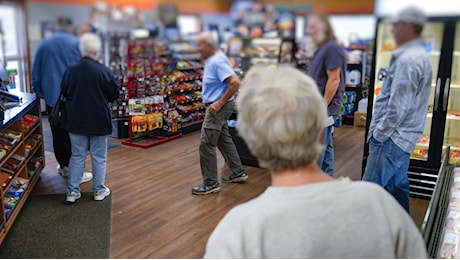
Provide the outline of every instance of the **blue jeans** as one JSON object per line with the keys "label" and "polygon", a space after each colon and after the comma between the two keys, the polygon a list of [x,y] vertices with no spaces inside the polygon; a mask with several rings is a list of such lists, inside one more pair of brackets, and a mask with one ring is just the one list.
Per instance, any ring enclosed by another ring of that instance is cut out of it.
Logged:
{"label": "blue jeans", "polygon": [[107,146],[107,136],[105,135],[101,136],[83,135],[73,133],[69,133],[70,139],[71,141],[72,153],[69,164],[68,179],[68,185],[67,192],[75,192],[80,193],[80,183],[83,175],[88,148],[91,158],[93,178],[93,184],[92,188],[93,192],[103,191],[107,188],[104,184],[105,180],[106,170]]}
{"label": "blue jeans", "polygon": [[332,125],[325,128],[322,145],[323,144],[324,148],[317,161],[318,164],[321,169],[326,173],[331,176],[333,176],[334,172],[334,151],[332,133],[333,125]]}
{"label": "blue jeans", "polygon": [[382,143],[372,138],[370,140],[369,152],[365,172],[362,180],[376,183],[385,188],[399,203],[409,214],[410,209],[409,202],[409,194],[410,188],[407,173],[410,161],[410,154],[400,149],[390,138]]}

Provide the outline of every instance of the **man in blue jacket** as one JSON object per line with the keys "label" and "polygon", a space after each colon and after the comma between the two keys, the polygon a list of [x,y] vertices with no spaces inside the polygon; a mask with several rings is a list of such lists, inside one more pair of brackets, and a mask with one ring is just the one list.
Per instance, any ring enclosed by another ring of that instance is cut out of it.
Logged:
{"label": "man in blue jacket", "polygon": [[[37,50],[31,73],[33,89],[37,96],[45,100],[47,113],[49,113],[59,97],[61,80],[65,70],[68,66],[79,61],[81,57],[79,46],[79,38],[72,33],[73,29],[72,22],[69,18],[58,18],[57,32],[48,38],[41,42]],[[68,166],[71,154],[71,147],[69,135],[67,131],[56,126],[50,125],[53,138],[53,147],[55,156],[58,163],[58,173],[64,177],[67,177],[68,171]],[[86,182],[92,180],[92,173],[85,172],[81,182]]]}

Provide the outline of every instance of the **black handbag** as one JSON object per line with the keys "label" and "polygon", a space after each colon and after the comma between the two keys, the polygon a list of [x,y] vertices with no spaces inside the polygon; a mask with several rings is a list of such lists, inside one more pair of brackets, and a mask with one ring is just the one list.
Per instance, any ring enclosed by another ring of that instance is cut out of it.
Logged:
{"label": "black handbag", "polygon": [[65,97],[61,93],[57,101],[50,112],[49,117],[49,123],[54,126],[61,128],[65,128],[67,123],[67,117],[66,106],[65,101],[66,101]]}
{"label": "black handbag", "polygon": [[[61,89],[59,97],[55,104],[51,110],[49,115],[48,116],[50,125],[61,128],[66,129],[67,125],[68,118],[67,117],[66,104],[67,98],[66,100],[67,86],[67,82],[64,80],[61,83]],[[67,79],[68,79],[69,75],[67,69],[64,74],[63,79]]]}

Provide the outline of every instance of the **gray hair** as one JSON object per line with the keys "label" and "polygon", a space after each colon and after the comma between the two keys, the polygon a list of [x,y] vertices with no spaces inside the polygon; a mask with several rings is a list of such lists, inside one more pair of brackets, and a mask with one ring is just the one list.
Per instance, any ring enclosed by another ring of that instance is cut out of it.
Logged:
{"label": "gray hair", "polygon": [[93,33],[84,33],[80,39],[80,44],[79,46],[82,56],[87,56],[91,54],[98,53],[100,53],[102,47],[102,43],[100,37],[97,35]]}
{"label": "gray hair", "polygon": [[200,39],[207,43],[208,44],[214,46],[216,46],[216,43],[212,33],[209,31],[204,31],[198,35],[198,39]]}
{"label": "gray hair", "polygon": [[296,69],[286,66],[281,66],[275,69],[264,67],[256,66],[251,68],[240,88],[240,92],[236,100],[238,111],[237,130],[244,140],[252,154],[258,158],[260,166],[275,171],[287,169],[292,169],[309,164],[316,160],[323,148],[318,138],[322,132],[327,115],[326,106],[314,80]]}

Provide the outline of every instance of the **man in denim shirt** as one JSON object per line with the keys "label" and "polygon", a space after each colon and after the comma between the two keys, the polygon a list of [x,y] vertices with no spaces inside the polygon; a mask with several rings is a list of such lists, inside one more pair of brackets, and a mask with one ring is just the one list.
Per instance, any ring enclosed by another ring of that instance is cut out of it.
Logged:
{"label": "man in denim shirt", "polygon": [[409,184],[407,173],[410,161],[410,154],[414,149],[417,141],[423,132],[427,110],[432,80],[432,67],[427,53],[419,37],[427,18],[422,11],[414,7],[407,7],[401,11],[390,21],[393,26],[392,32],[398,47],[392,55],[389,68],[381,90],[375,101],[374,108],[374,114],[370,125],[368,139],[370,143],[369,154],[363,180],[374,182],[382,186],[395,197],[400,204],[409,212]]}

